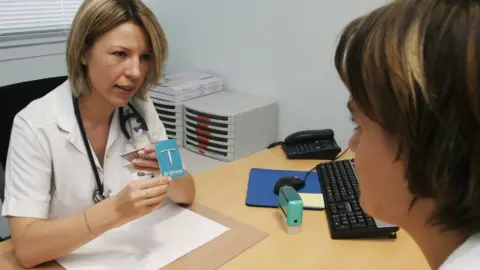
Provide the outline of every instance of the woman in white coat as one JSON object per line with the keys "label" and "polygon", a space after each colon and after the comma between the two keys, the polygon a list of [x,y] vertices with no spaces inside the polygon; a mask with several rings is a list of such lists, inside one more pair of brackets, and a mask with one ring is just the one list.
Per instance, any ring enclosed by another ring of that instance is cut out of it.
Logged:
{"label": "woman in white coat", "polygon": [[[152,12],[141,1],[100,0],[84,2],[74,19],[67,42],[67,54],[68,80],[45,96],[34,101],[16,115],[12,129],[6,168],[5,200],[1,214],[9,217],[11,235],[16,255],[22,266],[31,267],[55,259],[68,253],[107,231],[147,214],[164,203],[167,198],[174,203],[192,204],[195,194],[194,180],[189,174],[172,182],[169,177],[158,176],[159,170],[152,143],[157,140],[167,140],[166,132],[147,93],[148,86],[158,81],[167,52],[167,44],[163,31]],[[133,161],[134,168],[128,167],[128,161],[122,158],[121,154],[140,148],[139,154],[145,158]],[[152,172],[150,177],[138,177],[138,170]]]}

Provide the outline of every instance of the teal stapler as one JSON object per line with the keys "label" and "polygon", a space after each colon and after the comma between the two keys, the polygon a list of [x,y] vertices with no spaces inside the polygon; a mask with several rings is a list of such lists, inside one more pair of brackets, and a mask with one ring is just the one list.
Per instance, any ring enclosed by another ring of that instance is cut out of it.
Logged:
{"label": "teal stapler", "polygon": [[295,233],[299,233],[302,222],[303,216],[303,202],[301,198],[296,190],[290,186],[284,186],[280,188],[278,198],[279,206],[286,230],[288,234]]}

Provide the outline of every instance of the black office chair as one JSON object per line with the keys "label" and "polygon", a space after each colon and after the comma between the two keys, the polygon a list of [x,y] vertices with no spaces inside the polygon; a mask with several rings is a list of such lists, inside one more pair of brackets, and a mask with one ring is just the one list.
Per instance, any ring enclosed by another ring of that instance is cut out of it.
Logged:
{"label": "black office chair", "polygon": [[[2,165],[0,165],[0,189],[2,192],[3,194],[5,184],[4,169]],[[0,242],[1,242],[10,238],[9,236],[0,236]],[[6,227],[8,224],[6,220],[1,220],[1,216],[0,218],[0,225],[3,221]],[[2,200],[3,202],[3,197]],[[8,232],[8,229],[7,230]]]}
{"label": "black office chair", "polygon": [[[42,79],[18,83],[0,87],[0,117],[2,117],[2,125],[0,128],[0,149],[0,164],[1,168],[5,168],[10,135],[14,117],[21,110],[27,106],[30,102],[43,96],[51,91],[64,82],[67,78],[67,76],[60,76],[56,77]],[[4,197],[4,174],[2,169],[2,177],[0,177],[0,199],[3,203]],[[2,239],[0,236],[0,241],[4,240],[9,238]]]}

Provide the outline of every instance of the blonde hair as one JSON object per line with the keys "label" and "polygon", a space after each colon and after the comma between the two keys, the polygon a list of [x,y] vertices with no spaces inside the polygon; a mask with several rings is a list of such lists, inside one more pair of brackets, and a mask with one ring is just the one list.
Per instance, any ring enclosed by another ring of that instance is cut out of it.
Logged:
{"label": "blonde hair", "polygon": [[99,37],[121,24],[127,22],[133,22],[143,29],[147,36],[147,41],[151,49],[151,53],[150,64],[147,76],[135,96],[143,100],[146,98],[148,88],[153,84],[158,83],[162,72],[164,60],[166,59],[168,46],[164,32],[151,10],[140,0],[86,0],[80,7],[72,23],[67,42],[66,56],[68,75],[71,89],[76,97],[82,95],[85,91],[89,91],[90,87],[85,66],[81,62],[87,51],[92,47],[94,43]]}

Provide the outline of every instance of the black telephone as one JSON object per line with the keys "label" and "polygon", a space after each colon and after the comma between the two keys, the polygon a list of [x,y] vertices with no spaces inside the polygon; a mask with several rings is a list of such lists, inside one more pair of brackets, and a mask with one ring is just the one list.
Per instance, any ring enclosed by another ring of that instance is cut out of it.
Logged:
{"label": "black telephone", "polygon": [[308,130],[296,132],[286,137],[282,145],[283,148],[286,154],[289,159],[326,159],[333,160],[340,153],[341,149],[337,144],[334,138],[334,133],[332,129],[326,129],[322,130]]}

